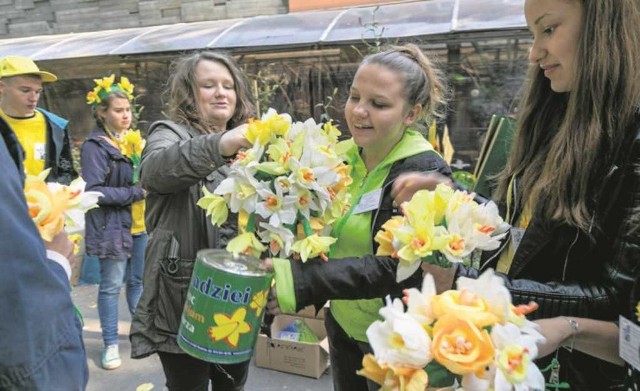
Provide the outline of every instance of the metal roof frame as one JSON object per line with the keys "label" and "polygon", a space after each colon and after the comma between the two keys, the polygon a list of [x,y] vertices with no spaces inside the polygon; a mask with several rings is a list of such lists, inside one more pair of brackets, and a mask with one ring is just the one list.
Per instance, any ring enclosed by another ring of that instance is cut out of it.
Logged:
{"label": "metal roof frame", "polygon": [[285,47],[322,46],[378,39],[389,39],[411,37],[432,37],[438,39],[449,37],[453,40],[458,36],[474,33],[521,31],[527,30],[523,12],[524,0],[425,0],[352,8],[311,11],[236,19],[232,19],[88,32],[26,37],[0,40],[0,57],[6,55],[23,55],[40,61],[111,56],[133,56],[147,54],[163,54],[204,49],[223,49],[233,51],[245,51],[253,49],[261,51]]}

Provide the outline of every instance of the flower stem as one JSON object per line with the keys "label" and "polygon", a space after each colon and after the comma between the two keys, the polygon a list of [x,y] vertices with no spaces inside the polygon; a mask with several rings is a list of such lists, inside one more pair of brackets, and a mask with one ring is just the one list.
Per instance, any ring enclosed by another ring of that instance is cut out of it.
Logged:
{"label": "flower stem", "polygon": [[309,236],[313,235],[313,230],[312,230],[308,219],[304,218],[302,220],[302,225],[304,230],[305,236],[309,237]]}
{"label": "flower stem", "polygon": [[251,212],[253,213],[249,214],[247,223],[246,230],[248,232],[254,233],[255,231],[255,221],[256,215],[255,217],[255,212]]}

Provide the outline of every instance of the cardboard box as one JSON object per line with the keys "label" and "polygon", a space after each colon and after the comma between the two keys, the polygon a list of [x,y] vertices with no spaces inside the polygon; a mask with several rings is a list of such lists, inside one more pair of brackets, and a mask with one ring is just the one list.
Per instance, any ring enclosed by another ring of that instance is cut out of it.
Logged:
{"label": "cardboard box", "polygon": [[296,319],[302,319],[319,339],[319,343],[311,343],[299,342],[270,338],[263,334],[258,335],[255,350],[256,366],[315,378],[319,378],[325,371],[329,364],[329,347],[323,319],[307,318],[291,315],[282,314],[275,317],[271,326],[271,336],[277,336],[280,331]]}
{"label": "cardboard box", "polygon": [[325,312],[329,310],[329,302],[328,302],[316,313],[316,308],[312,305],[310,305],[297,312],[296,315],[302,317],[309,318],[324,319],[325,317]]}

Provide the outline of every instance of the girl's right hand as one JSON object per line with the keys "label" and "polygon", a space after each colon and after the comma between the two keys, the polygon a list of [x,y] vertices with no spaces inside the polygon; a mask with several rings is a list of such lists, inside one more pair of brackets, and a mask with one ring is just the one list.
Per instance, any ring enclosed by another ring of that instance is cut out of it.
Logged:
{"label": "girl's right hand", "polygon": [[451,179],[437,172],[410,172],[399,175],[393,184],[391,194],[394,199],[394,205],[399,206],[404,202],[409,201],[418,190],[433,190],[441,183],[451,186],[452,182]]}

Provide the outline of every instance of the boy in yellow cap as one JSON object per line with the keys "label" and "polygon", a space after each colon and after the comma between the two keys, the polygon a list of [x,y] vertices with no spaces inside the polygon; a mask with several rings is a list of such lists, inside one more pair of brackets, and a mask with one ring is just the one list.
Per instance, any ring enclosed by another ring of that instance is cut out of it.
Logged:
{"label": "boy in yellow cap", "polygon": [[49,72],[41,71],[31,59],[21,56],[7,56],[0,59],[0,115],[13,129],[25,152],[24,168],[27,174],[36,175],[46,168],[52,168],[46,181],[52,181],[68,184],[79,175],[73,168],[73,161],[70,142],[70,133],[67,120],[37,107],[37,103],[42,92],[42,84],[56,81],[57,77]]}

